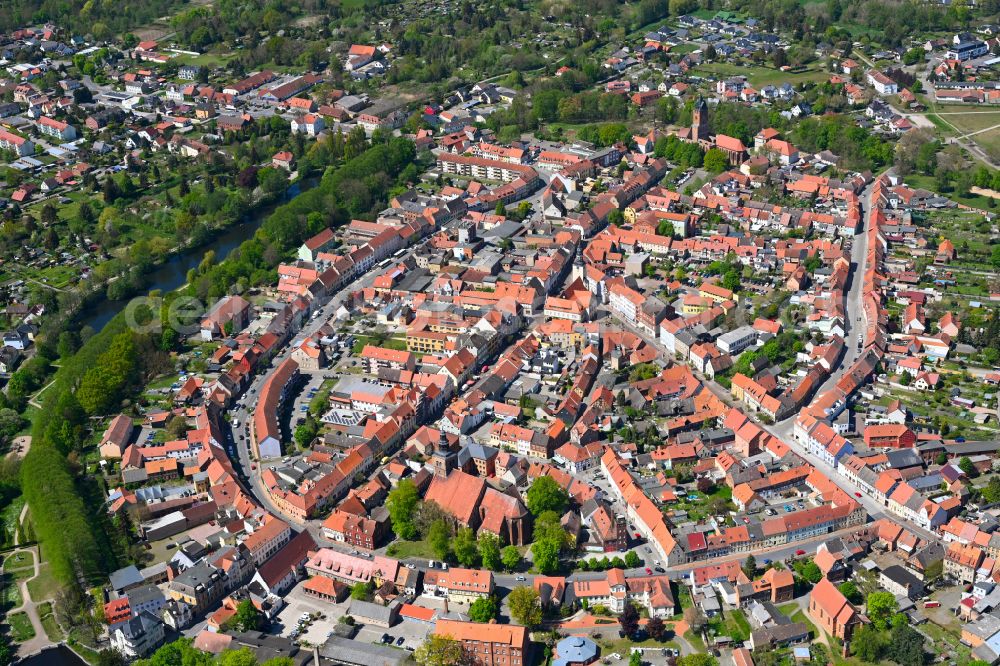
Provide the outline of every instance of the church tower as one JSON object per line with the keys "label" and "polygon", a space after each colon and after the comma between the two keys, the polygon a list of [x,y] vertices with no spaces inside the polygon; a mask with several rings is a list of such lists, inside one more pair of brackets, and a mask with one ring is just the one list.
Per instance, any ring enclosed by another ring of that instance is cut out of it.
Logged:
{"label": "church tower", "polygon": [[694,105],[692,119],[692,128],[691,139],[698,141],[707,141],[709,138],[709,131],[708,108],[707,104],[703,98],[699,96]]}
{"label": "church tower", "polygon": [[581,238],[577,245],[574,260],[572,265],[570,282],[572,282],[578,279],[584,282],[585,274],[585,266],[582,254],[583,242]]}
{"label": "church tower", "polygon": [[431,464],[434,475],[439,478],[447,478],[452,470],[456,468],[457,464],[457,457],[456,452],[452,451],[445,432],[441,429],[440,434],[439,441],[432,454],[431,459]]}

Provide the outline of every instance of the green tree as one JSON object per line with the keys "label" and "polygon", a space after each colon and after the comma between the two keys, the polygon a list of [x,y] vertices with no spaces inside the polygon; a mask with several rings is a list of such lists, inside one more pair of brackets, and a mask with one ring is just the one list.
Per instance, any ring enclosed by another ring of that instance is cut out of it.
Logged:
{"label": "green tree", "polygon": [[520,552],[516,546],[512,545],[508,545],[501,550],[501,558],[503,566],[506,571],[514,571],[520,566],[522,558]]}
{"label": "green tree", "polygon": [[106,648],[97,653],[97,666],[127,666],[128,662],[119,650],[112,648]]}
{"label": "green tree", "polygon": [[885,647],[885,643],[881,633],[873,627],[865,625],[856,629],[853,633],[850,646],[852,654],[865,661],[870,663],[874,663],[878,662]]}
{"label": "green tree", "polygon": [[514,588],[508,596],[507,601],[512,618],[520,624],[530,628],[536,626],[541,623],[543,615],[540,599],[539,592],[530,586],[520,586]]}
{"label": "green tree", "polygon": [[705,153],[703,164],[705,169],[713,173],[720,173],[728,169],[729,164],[727,154],[718,148],[712,148]]}
{"label": "green tree", "polygon": [[478,541],[478,550],[483,568],[495,571],[499,569],[501,565],[501,555],[500,542],[498,537],[490,532],[483,531],[479,534]]}
{"label": "green tree", "polygon": [[757,570],[757,566],[755,558],[753,555],[749,555],[742,563],[741,568],[744,574],[751,579],[755,578]]}
{"label": "green tree", "polygon": [[418,533],[414,519],[420,500],[419,492],[411,479],[404,479],[399,481],[396,487],[389,492],[386,505],[395,534],[401,539],[410,540],[414,539]]}
{"label": "green tree", "polygon": [[639,556],[635,552],[630,550],[626,554],[624,558],[624,562],[626,566],[631,569],[640,566],[641,561]]}
{"label": "green tree", "polygon": [[450,551],[452,532],[450,527],[445,519],[438,519],[431,523],[428,533],[427,539],[433,551],[438,559],[443,560],[447,559]]}
{"label": "green tree", "polygon": [[536,567],[542,574],[547,575],[553,574],[558,570],[559,564],[560,545],[551,539],[545,539],[540,541],[536,541],[531,545],[532,558]]}
{"label": "green tree", "polygon": [[469,617],[471,621],[478,623],[487,623],[496,619],[499,609],[499,603],[496,597],[492,596],[478,598],[469,606]]}
{"label": "green tree", "polygon": [[977,471],[973,463],[967,456],[962,456],[958,462],[958,466],[967,477],[972,478],[977,477]]}
{"label": "green tree", "polygon": [[564,514],[568,501],[568,493],[553,479],[549,476],[541,476],[534,481],[528,490],[526,498],[527,506],[532,515],[537,517],[545,511],[553,511],[560,515]]}
{"label": "green tree", "polygon": [[851,581],[845,581],[838,586],[839,590],[849,602],[856,604],[862,600],[862,596],[856,585]]}
{"label": "green tree", "polygon": [[232,627],[239,631],[246,632],[255,631],[260,629],[262,618],[261,614],[254,605],[252,601],[248,599],[243,599],[237,606],[236,613],[229,622]]}
{"label": "green tree", "polygon": [[366,582],[360,581],[351,586],[351,598],[354,599],[364,601],[370,601],[374,592],[375,586],[373,581],[368,581]]}
{"label": "green tree", "polygon": [[413,657],[419,666],[454,666],[462,663],[465,656],[463,648],[461,643],[448,636],[441,636],[431,633],[414,652]]}
{"label": "green tree", "polygon": [[316,421],[309,415],[304,422],[297,426],[294,434],[296,442],[301,448],[305,448],[311,445],[318,433],[319,427]]}
{"label": "green tree", "polygon": [[823,573],[814,562],[811,560],[803,566],[801,570],[801,577],[811,584],[817,584],[823,577]]}
{"label": "green tree", "polygon": [[452,549],[459,564],[468,568],[474,567],[478,562],[479,556],[476,538],[472,529],[468,527],[462,527],[458,531],[452,543]]}
{"label": "green tree", "polygon": [[893,594],[885,591],[877,591],[871,593],[867,596],[866,605],[867,614],[874,627],[880,631],[885,631],[889,626],[891,618],[898,610],[898,604]]}
{"label": "green tree", "polygon": [[219,666],[257,666],[257,661],[256,656],[250,648],[245,647],[238,650],[228,650],[222,653],[219,658]]}

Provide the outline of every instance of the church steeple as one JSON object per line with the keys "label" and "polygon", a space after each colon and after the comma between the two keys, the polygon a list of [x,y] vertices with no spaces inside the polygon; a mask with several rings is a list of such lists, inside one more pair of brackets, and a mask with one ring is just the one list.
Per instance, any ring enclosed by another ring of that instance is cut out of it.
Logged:
{"label": "church steeple", "polygon": [[696,140],[709,140],[709,134],[708,106],[704,98],[699,96],[694,105],[692,116],[692,138]]}

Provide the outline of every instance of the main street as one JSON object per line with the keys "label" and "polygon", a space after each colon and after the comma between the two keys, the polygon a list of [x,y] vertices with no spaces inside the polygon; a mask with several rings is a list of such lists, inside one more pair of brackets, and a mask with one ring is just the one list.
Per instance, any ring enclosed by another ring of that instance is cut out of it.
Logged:
{"label": "main street", "polygon": [[[863,287],[868,255],[868,234],[874,210],[873,196],[875,185],[875,179],[862,190],[859,198],[862,222],[861,230],[854,235],[851,245],[851,265],[848,290],[845,296],[845,351],[813,398],[835,387],[837,383],[861,355],[857,340],[858,335],[863,335],[867,324],[867,318],[863,306]],[[811,452],[792,435],[797,414],[773,424],[757,422],[763,429],[782,440],[799,456],[859,502],[874,520],[885,516],[885,506],[862,491],[860,487],[834,467]],[[728,390],[713,380],[695,373],[705,386],[726,404],[733,405],[734,401]],[[620,323],[641,337],[660,352],[662,358],[671,358],[670,352],[655,338],[625,322]],[[891,519],[902,524],[922,538],[933,541],[940,541],[938,536],[918,526],[909,523],[901,517],[893,515]]]}

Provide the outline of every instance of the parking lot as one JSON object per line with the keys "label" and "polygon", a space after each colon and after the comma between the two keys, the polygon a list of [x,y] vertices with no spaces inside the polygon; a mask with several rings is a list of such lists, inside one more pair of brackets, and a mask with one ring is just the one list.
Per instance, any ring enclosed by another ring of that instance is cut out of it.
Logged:
{"label": "parking lot", "polygon": [[305,596],[300,583],[285,596],[286,605],[279,613],[276,621],[273,625],[275,632],[284,637],[290,636],[296,628],[300,617],[306,613],[312,614],[319,613],[325,614],[325,618],[313,621],[299,638],[313,644],[323,644],[338,618],[346,613],[346,604],[331,604]]}
{"label": "parking lot", "polygon": [[302,376],[301,385],[292,403],[291,410],[291,430],[293,431],[299,420],[304,418],[308,410],[309,403],[314,395],[314,391],[318,390],[324,380],[324,376],[328,371],[321,370],[315,372],[303,371]]}
{"label": "parking lot", "polygon": [[[312,598],[306,595],[302,588],[302,584],[297,584],[285,597],[286,605],[280,612],[276,621],[273,625],[274,631],[284,637],[290,637],[296,629],[300,619],[305,614],[321,614],[325,616],[309,623],[303,632],[296,637],[296,641],[304,641],[310,644],[321,644],[326,642],[334,626],[341,617],[347,616],[350,603],[350,597],[341,603],[330,603]],[[382,635],[390,635],[393,646],[412,650],[419,646],[426,638],[433,628],[431,624],[409,620],[402,620],[395,625],[388,628],[358,624],[359,629],[355,639],[363,642],[383,644]],[[423,596],[419,603],[423,606],[437,609],[439,613],[443,612],[443,601],[436,602]],[[402,644],[396,645],[400,637],[404,638]]]}
{"label": "parking lot", "polygon": [[[364,642],[382,644],[383,635],[389,635],[388,644],[412,651],[425,641],[432,628],[430,624],[418,621],[404,620],[391,627],[387,628],[372,626],[363,626],[358,632],[354,639]],[[399,638],[403,639],[401,644]]]}

